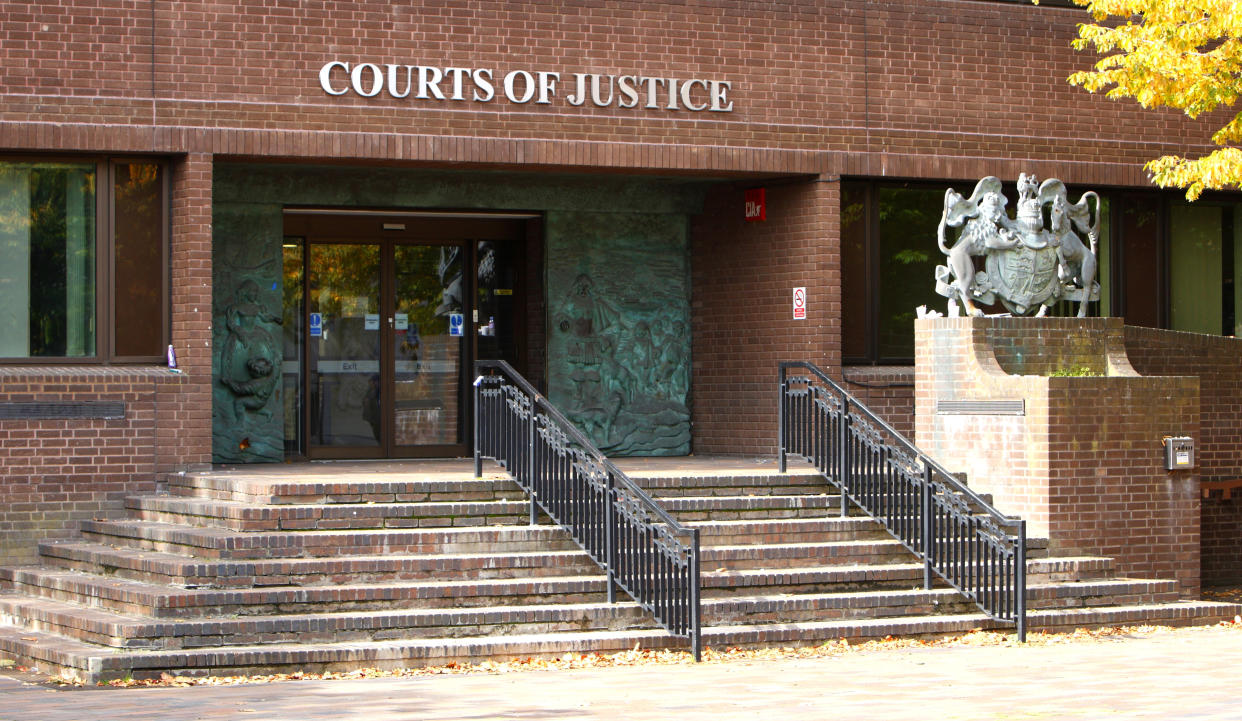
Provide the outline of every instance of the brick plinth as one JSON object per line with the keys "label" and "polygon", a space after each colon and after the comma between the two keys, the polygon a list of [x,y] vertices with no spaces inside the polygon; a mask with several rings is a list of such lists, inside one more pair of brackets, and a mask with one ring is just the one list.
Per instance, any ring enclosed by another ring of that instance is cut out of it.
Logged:
{"label": "brick plinth", "polygon": [[[1124,331],[1120,319],[941,318],[916,321],[916,433],[919,446],[951,470],[967,472],[971,487],[994,495],[998,509],[1027,519],[1031,536],[1047,535],[1055,552],[1099,554],[1115,558],[1122,573],[1178,579],[1183,596],[1198,594],[1200,579],[1200,503],[1197,471],[1164,471],[1162,437],[1172,435],[1199,437],[1199,391],[1197,378],[1181,376],[1140,376],[1125,357]],[[1024,415],[989,414],[992,408],[974,408],[970,414],[937,412],[940,401],[1007,401],[1024,400]]]}

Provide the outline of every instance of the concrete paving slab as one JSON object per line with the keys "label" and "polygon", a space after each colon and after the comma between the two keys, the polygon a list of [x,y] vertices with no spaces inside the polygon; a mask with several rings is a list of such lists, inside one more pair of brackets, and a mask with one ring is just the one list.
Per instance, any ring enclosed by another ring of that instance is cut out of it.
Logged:
{"label": "concrete paving slab", "polygon": [[880,719],[898,721],[1019,721],[1053,719],[1197,719],[1221,721],[1242,719],[1237,669],[1242,666],[1242,626],[1170,630],[1147,635],[1018,647],[942,647],[875,651],[817,659],[731,662],[681,666],[649,666],[495,675],[460,675],[350,681],[304,681],[245,686],[138,689],[49,688],[0,670],[0,721],[81,721],[87,719],[188,721],[269,719],[274,721],[365,720],[589,719],[750,721],[754,719]]}

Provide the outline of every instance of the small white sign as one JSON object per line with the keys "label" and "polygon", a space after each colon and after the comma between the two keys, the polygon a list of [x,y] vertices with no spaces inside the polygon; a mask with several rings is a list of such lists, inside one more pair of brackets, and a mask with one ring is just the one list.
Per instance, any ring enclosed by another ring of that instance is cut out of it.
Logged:
{"label": "small white sign", "polygon": [[806,287],[797,287],[793,289],[793,319],[797,320],[806,319]]}
{"label": "small white sign", "polygon": [[379,314],[365,314],[364,327],[365,330],[378,330],[380,325]]}
{"label": "small white sign", "polygon": [[449,313],[449,336],[464,336],[464,314],[460,313]]}
{"label": "small white sign", "polygon": [[396,330],[407,330],[409,325],[408,314],[404,313],[397,313],[395,316],[395,322],[394,326]]}

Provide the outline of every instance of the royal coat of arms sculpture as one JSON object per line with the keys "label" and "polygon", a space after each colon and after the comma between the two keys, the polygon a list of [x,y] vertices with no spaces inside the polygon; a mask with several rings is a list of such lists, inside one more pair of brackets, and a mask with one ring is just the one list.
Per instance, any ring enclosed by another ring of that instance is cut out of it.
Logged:
{"label": "royal coat of arms sculpture", "polygon": [[[1007,201],[999,179],[991,176],[980,179],[969,199],[949,188],[938,230],[938,245],[947,257],[947,265],[936,266],[936,292],[958,302],[968,315],[984,315],[975,304],[991,305],[999,301],[1015,315],[1043,315],[1058,301],[1079,301],[1077,317],[1085,317],[1088,301],[1099,300],[1099,285],[1095,279],[1097,266],[1096,251],[1100,222],[1100,203],[1097,193],[1086,192],[1072,205],[1062,181],[1050,178],[1039,185],[1033,175],[1021,174],[1017,184],[1019,198],[1015,219],[1006,214]],[[982,270],[976,269],[976,256],[985,256]]]}

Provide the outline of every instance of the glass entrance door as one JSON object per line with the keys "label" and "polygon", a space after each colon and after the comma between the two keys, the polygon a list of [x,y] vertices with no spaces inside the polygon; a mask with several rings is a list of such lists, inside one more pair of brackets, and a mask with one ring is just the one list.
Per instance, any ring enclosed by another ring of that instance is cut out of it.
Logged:
{"label": "glass entrance door", "polygon": [[462,246],[453,245],[403,245],[393,247],[393,302],[391,345],[395,362],[393,378],[393,455],[421,455],[418,450],[450,452],[460,448],[464,455],[463,378],[465,331]]}
{"label": "glass entrance door", "polygon": [[307,348],[308,456],[324,458],[438,456],[465,456],[464,371],[466,330],[462,271],[464,246],[417,244],[390,241],[377,243],[308,243],[307,250],[306,344]]}
{"label": "glass entrance door", "polygon": [[[384,445],[384,426],[380,412],[383,387],[380,336],[381,272],[381,246],[371,244],[316,243],[308,245],[307,310],[308,409],[309,413],[308,446],[312,456],[325,455],[341,457],[375,455],[377,446]],[[320,449],[334,449],[329,453],[315,453]]]}
{"label": "glass entrance door", "polygon": [[285,400],[287,454],[310,458],[462,457],[470,454],[470,372],[474,359],[505,359],[521,373],[527,373],[526,326],[534,317],[525,300],[530,275],[526,246],[536,243],[539,231],[534,216],[500,217],[484,214],[355,211],[285,210]]}

